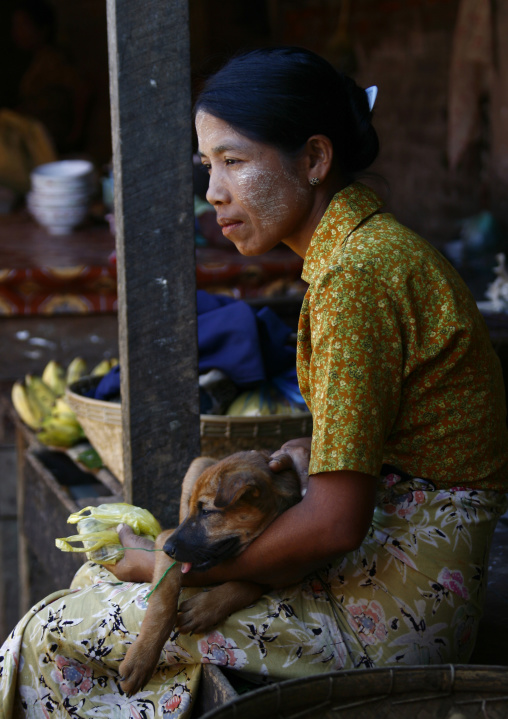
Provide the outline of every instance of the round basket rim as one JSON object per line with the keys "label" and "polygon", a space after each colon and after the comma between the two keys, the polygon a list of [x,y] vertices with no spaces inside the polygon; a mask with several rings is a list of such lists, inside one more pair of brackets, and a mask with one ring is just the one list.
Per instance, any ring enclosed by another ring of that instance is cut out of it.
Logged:
{"label": "round basket rim", "polygon": [[[485,682],[489,679],[496,688],[491,688],[494,698],[499,693],[498,701],[507,701],[506,683],[508,678],[508,666],[489,665],[443,664],[441,665],[426,665],[382,667],[369,669],[350,669],[285,680],[256,689],[231,699],[220,706],[201,715],[200,719],[227,719],[235,717],[250,717],[249,708],[255,710],[257,701],[273,694],[275,698],[273,716],[291,718],[291,714],[285,714],[280,702],[300,686],[314,688],[314,692],[310,692],[314,698],[319,698],[316,693],[316,685],[328,682],[330,696],[334,680],[355,678],[362,682],[362,695],[369,698],[378,694],[380,700],[392,695],[399,696],[414,690],[432,692],[428,685],[430,675],[436,680],[441,676],[443,680],[443,698],[453,692],[473,693],[485,688]],[[350,688],[351,684],[346,682],[343,699],[357,698]],[[383,689],[379,689],[379,677],[387,676],[388,682],[383,682]],[[410,699],[416,709],[418,699]],[[373,678],[378,679],[378,686],[374,684]],[[395,676],[401,677],[397,681],[395,686]],[[407,682],[409,675],[414,681]],[[422,702],[429,699],[422,696]],[[337,711],[347,707],[337,707]]]}
{"label": "round basket rim", "polygon": [[[298,414],[282,414],[251,416],[225,415],[200,414],[200,422],[215,425],[225,425],[233,423],[240,425],[259,424],[288,423],[290,420],[296,424],[303,421],[312,422],[312,416],[310,412],[302,412]],[[102,377],[98,376],[86,376],[76,381],[66,388],[66,393],[73,401],[98,408],[108,409],[113,412],[121,414],[122,408],[121,402],[112,402],[108,400],[104,400],[86,397],[81,394],[77,391],[80,387],[93,385],[98,383]]]}
{"label": "round basket rim", "polygon": [[75,401],[86,404],[92,405],[96,407],[107,408],[111,410],[121,412],[121,403],[115,403],[107,400],[103,400],[92,398],[86,397],[73,391],[69,388],[67,388],[65,393]]}
{"label": "round basket rim", "polygon": [[233,421],[240,424],[247,424],[255,422],[261,424],[273,422],[292,420],[296,422],[300,422],[307,419],[310,421],[312,417],[310,412],[303,412],[299,414],[279,414],[254,416],[236,415],[216,415],[204,414],[200,415],[202,421],[206,422],[207,420],[211,424],[222,424],[228,421]]}

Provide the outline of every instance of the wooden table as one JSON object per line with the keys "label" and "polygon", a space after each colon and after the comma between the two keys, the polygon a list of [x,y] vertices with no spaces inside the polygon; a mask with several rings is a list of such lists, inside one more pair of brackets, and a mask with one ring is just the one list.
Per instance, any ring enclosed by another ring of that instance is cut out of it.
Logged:
{"label": "wooden table", "polygon": [[[68,235],[52,236],[36,224],[24,210],[8,215],[0,215],[0,334],[3,350],[0,354],[0,382],[7,384],[29,372],[40,374],[49,359],[56,359],[64,365],[79,354],[92,364],[108,355],[118,356],[118,327],[116,309],[116,271],[109,259],[116,243],[107,225],[92,222]],[[80,292],[87,293],[91,311],[59,311],[57,306],[52,314],[50,303],[57,304],[59,294],[69,306],[72,301],[70,295],[78,296]],[[87,274],[95,279],[85,280],[86,270],[79,272],[79,268],[96,268]],[[108,311],[98,311],[101,301]],[[49,298],[47,306],[40,306]]]}
{"label": "wooden table", "polygon": [[26,211],[22,210],[8,215],[0,215],[0,315],[11,315],[89,314],[96,312],[116,311],[117,299],[117,285],[116,266],[112,258],[115,241],[106,224],[89,220],[85,225],[66,235],[52,235],[34,222]]}
{"label": "wooden table", "polygon": [[0,215],[0,268],[10,268],[19,269],[39,267],[70,267],[78,265],[103,266],[108,265],[108,259],[115,246],[115,240],[107,224],[91,221],[67,235],[50,235],[46,230],[35,223],[25,209],[14,213]]}

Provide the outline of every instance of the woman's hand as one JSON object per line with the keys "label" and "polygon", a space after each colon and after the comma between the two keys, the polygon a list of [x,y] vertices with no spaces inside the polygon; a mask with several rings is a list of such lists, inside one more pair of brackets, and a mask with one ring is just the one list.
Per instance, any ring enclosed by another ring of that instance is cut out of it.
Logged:
{"label": "woman's hand", "polygon": [[307,489],[308,483],[308,472],[310,457],[312,437],[305,437],[296,439],[290,440],[283,445],[280,450],[275,451],[272,455],[269,466],[272,471],[277,472],[290,468],[295,469],[299,477],[303,495]]}
{"label": "woman's hand", "polygon": [[154,568],[155,556],[153,552],[143,550],[153,550],[154,546],[154,542],[144,537],[138,536],[127,524],[121,524],[116,528],[121,542],[125,550],[123,558],[115,564],[109,564],[105,565],[107,569],[117,577],[120,581],[133,582],[151,582]]}

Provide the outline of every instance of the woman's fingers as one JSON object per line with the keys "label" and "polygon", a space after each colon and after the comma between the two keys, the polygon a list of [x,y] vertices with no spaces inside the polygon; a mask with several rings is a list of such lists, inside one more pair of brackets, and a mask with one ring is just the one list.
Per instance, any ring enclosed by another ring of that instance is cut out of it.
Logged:
{"label": "woman's fingers", "polygon": [[153,549],[154,545],[154,542],[147,538],[136,534],[128,524],[119,524],[116,529],[121,543],[126,549],[131,548]]}
{"label": "woman's fingers", "polygon": [[154,556],[153,552],[154,544],[150,539],[136,535],[130,526],[126,524],[119,524],[116,529],[121,543],[125,550],[123,558],[113,565],[107,565],[107,567],[116,577],[122,581],[150,581],[153,570]]}
{"label": "woman's fingers", "polygon": [[121,543],[124,547],[129,546],[135,541],[134,537],[136,536],[134,532],[130,526],[122,523],[117,526],[116,529],[118,535]]}
{"label": "woman's fingers", "polygon": [[296,471],[300,479],[303,493],[306,490],[308,482],[308,471],[310,456],[311,438],[303,438],[288,441],[284,444],[281,449],[273,453],[268,465],[272,471],[277,472],[292,468]]}
{"label": "woman's fingers", "polygon": [[269,461],[269,466],[272,471],[277,472],[282,470],[287,469],[293,468],[293,462],[291,456],[282,450],[277,450],[272,456]]}

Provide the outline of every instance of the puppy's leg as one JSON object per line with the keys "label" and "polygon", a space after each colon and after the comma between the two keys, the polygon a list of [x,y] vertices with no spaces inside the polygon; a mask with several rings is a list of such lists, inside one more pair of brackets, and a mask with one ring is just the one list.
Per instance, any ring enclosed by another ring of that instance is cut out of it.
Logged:
{"label": "puppy's leg", "polygon": [[[121,686],[124,692],[131,695],[142,689],[152,676],[159,660],[162,649],[176,623],[176,615],[178,599],[181,584],[179,568],[175,567],[166,574],[157,588],[148,600],[148,606],[138,637],[128,650],[124,659],[119,668],[119,672],[121,679]],[[153,580],[153,587],[157,584],[173,561],[170,557],[163,552],[157,552]],[[155,549],[161,549],[173,530],[168,530],[159,535],[155,543]]]}
{"label": "puppy's leg", "polygon": [[226,619],[229,615],[254,603],[261,597],[265,590],[261,585],[250,582],[242,581],[230,581],[214,587],[208,591],[195,594],[180,605],[177,620],[177,627],[182,634],[195,633],[203,633]]}

